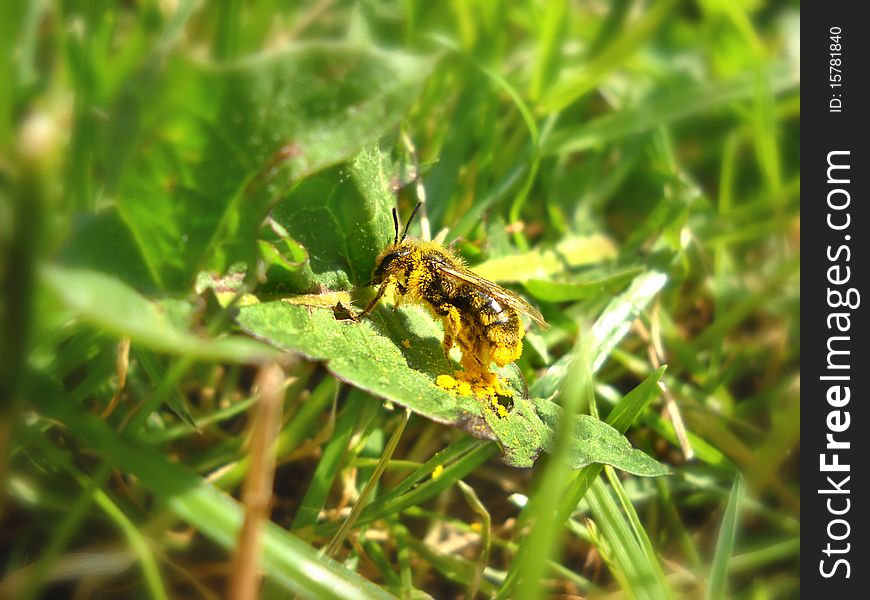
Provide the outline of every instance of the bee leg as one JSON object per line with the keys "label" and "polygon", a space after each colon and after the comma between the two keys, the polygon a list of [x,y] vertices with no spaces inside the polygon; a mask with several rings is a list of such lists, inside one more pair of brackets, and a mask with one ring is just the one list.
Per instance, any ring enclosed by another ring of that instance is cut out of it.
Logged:
{"label": "bee leg", "polygon": [[466,371],[476,373],[482,373],[487,370],[488,366],[477,354],[478,350],[477,348],[463,348],[462,357],[462,366]]}
{"label": "bee leg", "polygon": [[462,359],[461,363],[465,371],[473,380],[484,382],[491,382],[493,375],[489,372],[490,354],[490,350],[488,345],[478,337],[472,337],[465,338],[464,343],[460,339],[460,346],[462,350]]}
{"label": "bee leg", "polygon": [[453,340],[451,336],[446,333],[442,342],[442,346],[446,359],[450,362],[450,351],[453,344]]}
{"label": "bee leg", "polygon": [[451,361],[450,352],[454,344],[456,337],[461,330],[461,318],[457,310],[452,307],[444,307],[443,312],[445,313],[443,321],[444,333],[444,337],[442,343],[443,350],[448,361]]}
{"label": "bee leg", "polygon": [[404,296],[407,293],[408,289],[405,285],[397,282],[396,286],[399,293],[395,295],[395,303],[392,310],[396,311],[402,303]]}
{"label": "bee leg", "polygon": [[369,303],[362,312],[355,317],[355,321],[361,319],[370,313],[374,308],[378,302],[383,296],[386,291],[390,281],[385,281],[379,288],[375,296]]}

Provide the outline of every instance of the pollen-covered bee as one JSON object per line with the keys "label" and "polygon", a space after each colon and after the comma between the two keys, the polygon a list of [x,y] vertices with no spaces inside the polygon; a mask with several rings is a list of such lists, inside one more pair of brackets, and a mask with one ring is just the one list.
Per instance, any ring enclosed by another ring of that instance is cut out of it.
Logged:
{"label": "pollen-covered bee", "polygon": [[406,238],[408,229],[420,206],[418,202],[399,237],[398,210],[392,209],[396,237],[378,256],[372,278],[368,285],[379,285],[377,294],[359,316],[364,316],[372,310],[390,286],[394,286],[397,293],[397,303],[404,299],[425,306],[432,315],[441,321],[444,329],[443,347],[446,354],[456,343],[462,354],[461,363],[465,371],[457,374],[461,379],[473,385],[488,385],[500,394],[510,394],[501,388],[496,377],[488,370],[492,361],[501,368],[521,357],[524,329],[519,315],[526,315],[541,325],[547,326],[540,312],[518,296],[494,283],[476,275],[467,269],[462,259],[447,248],[437,243]]}

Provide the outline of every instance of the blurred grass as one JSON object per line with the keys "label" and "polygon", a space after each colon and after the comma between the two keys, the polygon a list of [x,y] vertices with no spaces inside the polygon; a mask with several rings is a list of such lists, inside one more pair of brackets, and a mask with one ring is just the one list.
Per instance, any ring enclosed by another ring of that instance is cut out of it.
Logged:
{"label": "blurred grass", "polygon": [[[224,597],[232,553],[247,505],[238,500],[251,460],[247,428],[259,366],[279,360],[286,377],[270,523],[262,534],[263,597],[457,597],[477,588],[477,597],[632,597],[789,598],[799,594],[800,180],[799,4],[719,1],[578,3],[555,1],[425,3],[412,1],[120,2],[5,2],[0,10],[0,406],[0,596]],[[511,469],[495,459],[499,447],[413,415],[390,453],[383,453],[402,420],[378,399],[335,378],[323,365],[285,358],[233,328],[232,311],[216,300],[349,288],[355,301],[377,248],[366,240],[389,236],[391,199],[371,201],[372,190],[387,182],[404,214],[415,201],[417,181],[425,191],[427,221],[485,274],[534,298],[552,327],[531,331],[519,366],[534,395],[601,417],[674,472],[665,478],[620,477],[598,464],[570,472],[559,461],[561,442],[531,470]],[[367,485],[370,495],[331,560],[322,554]],[[360,160],[377,167],[379,180],[360,179]]]}

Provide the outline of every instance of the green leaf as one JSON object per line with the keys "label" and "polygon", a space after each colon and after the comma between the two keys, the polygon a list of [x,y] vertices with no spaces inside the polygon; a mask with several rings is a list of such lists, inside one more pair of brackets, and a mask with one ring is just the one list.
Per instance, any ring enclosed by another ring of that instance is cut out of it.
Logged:
{"label": "green leaf", "polygon": [[450,373],[459,368],[446,361],[441,345],[441,332],[435,322],[417,307],[402,307],[393,312],[379,308],[361,322],[336,320],[332,310],[309,305],[295,305],[285,300],[241,307],[236,320],[245,331],[282,349],[301,353],[311,359],[328,361],[326,367],[341,379],[363,390],[389,401],[409,408],[430,419],[444,424],[457,425],[483,439],[495,439],[482,413],[480,403],[473,398],[456,396],[435,385],[436,375]]}
{"label": "green leaf", "polygon": [[308,256],[306,249],[300,244],[287,235],[280,240],[280,244],[276,244],[266,240],[258,240],[258,247],[262,260],[267,266],[267,270],[271,268],[275,268],[292,273],[299,271],[307,264]]}
{"label": "green leaf", "polygon": [[596,297],[606,293],[616,291],[642,272],[640,268],[633,268],[607,274],[597,274],[597,276],[587,276],[574,281],[555,281],[547,279],[530,279],[523,284],[532,296],[546,302],[564,302]]}
{"label": "green leaf", "polygon": [[206,269],[221,271],[238,260],[253,263],[255,234],[268,210],[295,183],[309,175],[352,158],[362,147],[393,129],[410,106],[427,71],[427,63],[404,53],[394,53],[348,44],[311,43],[225,65],[203,64],[180,60],[171,61],[160,84],[166,88],[143,118],[148,135],[138,140],[132,157],[121,173],[115,193],[122,218],[133,233],[154,281],[162,288],[172,290],[187,289],[198,271]]}
{"label": "green leaf", "polygon": [[45,267],[41,273],[43,283],[60,301],[63,306],[77,317],[107,333],[120,337],[130,337],[133,343],[163,353],[188,356],[195,359],[239,363],[257,363],[275,359],[278,355],[273,349],[247,338],[236,336],[209,339],[191,333],[177,324],[176,304],[170,303],[165,307],[149,301],[131,288],[110,276],[92,271]]}
{"label": "green leaf", "polygon": [[585,236],[573,236],[561,241],[554,249],[536,250],[521,254],[496,258],[474,266],[475,273],[489,280],[501,282],[523,282],[533,279],[540,279],[565,270],[603,261],[616,257],[616,251],[612,240],[600,234]]}
{"label": "green leaf", "polygon": [[[155,283],[130,228],[121,218],[116,206],[112,206],[92,214],[84,215],[73,223],[73,230],[69,239],[65,241],[59,252],[59,261],[64,267],[90,269],[112,274],[128,284],[140,290],[155,290]],[[110,253],[105,250],[111,248]]]}
{"label": "green leaf", "polygon": [[[569,452],[569,462],[573,468],[579,468],[594,463],[607,464],[636,475],[647,476],[662,476],[670,472],[667,468],[639,450],[632,448],[628,440],[615,429],[606,423],[588,415],[581,414],[572,417],[572,433],[573,443]],[[538,399],[535,403],[538,413],[547,425],[554,431],[558,428],[558,424],[561,417],[561,407],[549,401]]]}
{"label": "green leaf", "polygon": [[272,218],[289,238],[303,245],[309,256],[300,270],[282,274],[278,279],[269,281],[269,286],[299,293],[310,293],[325,289],[344,290],[367,283],[377,255],[394,237],[393,224],[388,215],[397,202],[391,190],[392,167],[376,145],[368,145],[349,164],[329,169],[305,180],[275,206],[272,211]]}
{"label": "green leaf", "polygon": [[[340,379],[383,399],[408,408],[436,422],[459,427],[475,437],[497,441],[502,449],[504,462],[515,467],[531,467],[541,450],[549,450],[560,416],[559,406],[542,399],[530,400],[525,397],[523,386],[510,366],[500,371],[514,391],[513,408],[506,417],[501,417],[481,400],[449,393],[435,384],[437,375],[453,373],[459,367],[447,361],[441,346],[442,330],[420,307],[405,306],[393,311],[381,307],[361,322],[336,320],[332,310],[314,306],[295,305],[285,300],[241,307],[236,320],[245,331],[282,349],[298,352],[312,359],[326,361],[327,368]],[[575,418],[570,464],[576,469],[596,461],[639,475],[660,475],[668,472],[665,468],[642,452],[632,449],[628,441],[610,426],[589,416]]]}

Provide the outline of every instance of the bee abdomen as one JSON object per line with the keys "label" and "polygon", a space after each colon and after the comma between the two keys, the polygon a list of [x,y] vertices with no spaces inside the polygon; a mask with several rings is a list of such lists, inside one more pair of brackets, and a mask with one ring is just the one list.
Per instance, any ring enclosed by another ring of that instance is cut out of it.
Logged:
{"label": "bee abdomen", "polygon": [[509,345],[514,344],[519,341],[521,328],[519,320],[515,312],[503,321],[496,322],[484,326],[485,333],[489,340],[496,343]]}
{"label": "bee abdomen", "polygon": [[519,358],[522,353],[522,345],[523,329],[515,312],[511,311],[511,315],[506,323],[493,324],[485,328],[485,334],[489,342],[491,359],[500,366],[513,362]]}
{"label": "bee abdomen", "polygon": [[511,319],[515,314],[513,310],[507,307],[503,307],[496,299],[490,297],[483,305],[480,310],[480,313],[485,325],[490,325],[495,326],[502,325],[506,325],[510,323]]}
{"label": "bee abdomen", "polygon": [[507,306],[503,306],[494,298],[478,292],[482,301],[477,312],[483,334],[489,343],[491,359],[501,366],[517,359],[522,351],[521,339],[523,334],[523,330],[518,316],[515,310]]}

